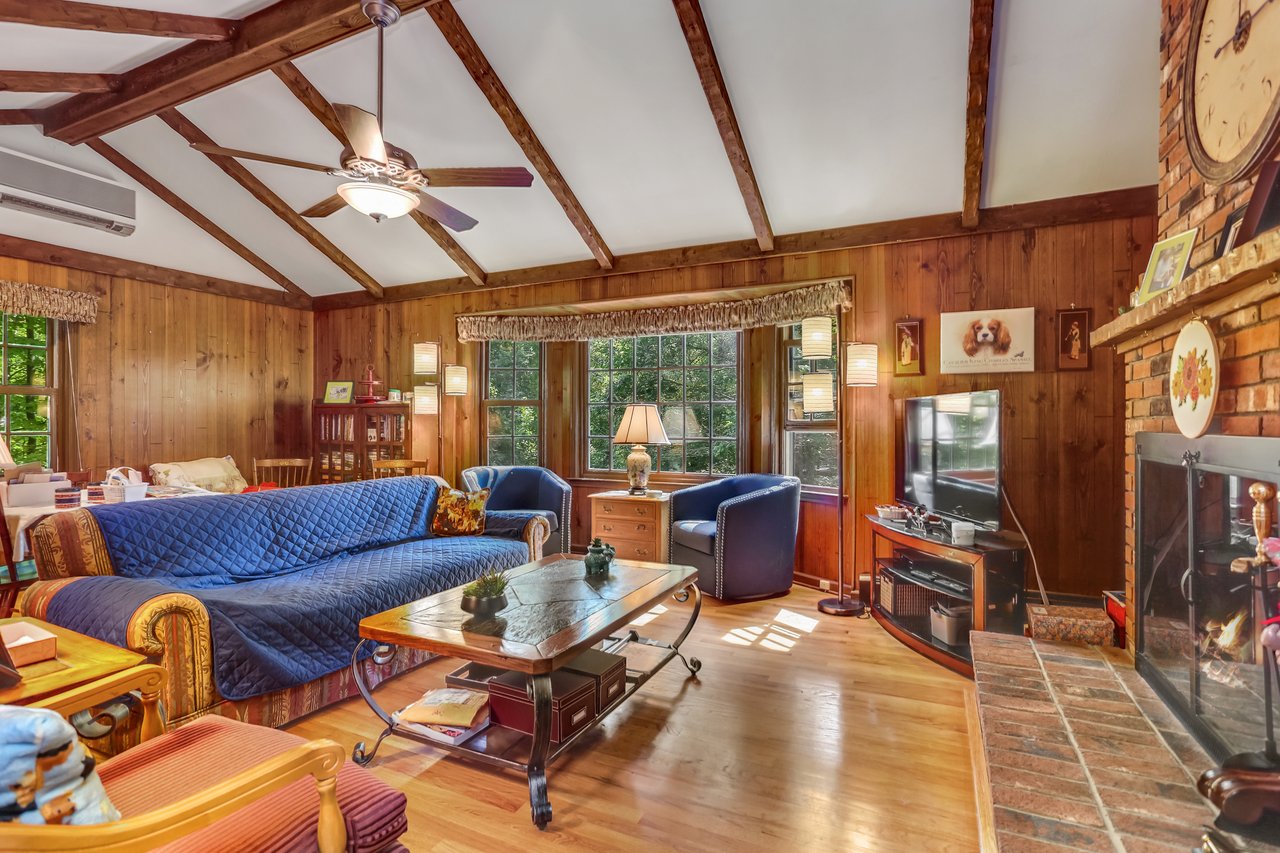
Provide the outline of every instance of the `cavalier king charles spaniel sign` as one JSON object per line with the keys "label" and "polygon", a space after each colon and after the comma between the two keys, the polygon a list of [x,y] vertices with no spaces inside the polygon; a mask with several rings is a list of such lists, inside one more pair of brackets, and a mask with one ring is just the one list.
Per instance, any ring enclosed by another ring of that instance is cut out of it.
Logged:
{"label": "cavalier king charles spaniel sign", "polygon": [[982,311],[942,313],[940,317],[940,367],[942,373],[1033,372],[1034,368],[1035,344],[1035,308],[1019,308]]}

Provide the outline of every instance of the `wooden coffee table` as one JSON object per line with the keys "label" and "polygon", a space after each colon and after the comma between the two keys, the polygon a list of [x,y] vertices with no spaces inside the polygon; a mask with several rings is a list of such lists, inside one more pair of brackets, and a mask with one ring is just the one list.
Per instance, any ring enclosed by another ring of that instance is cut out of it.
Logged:
{"label": "wooden coffee table", "polygon": [[[615,560],[608,576],[587,578],[581,556],[555,555],[509,571],[508,607],[492,618],[474,619],[460,608],[461,586],[361,620],[361,640],[353,654],[352,675],[364,699],[387,726],[370,750],[361,741],[353,750],[353,760],[364,766],[372,760],[385,737],[397,735],[527,775],[533,822],[542,830],[553,817],[547,793],[546,766],[627,699],[675,657],[680,659],[692,676],[702,667],[698,658],[686,658],[679,648],[697,620],[701,602],[693,567]],[[373,697],[359,665],[367,643],[378,643],[372,659],[381,666],[393,659],[396,647],[405,647],[529,674],[534,713],[533,737],[494,726],[455,746],[435,741],[398,726]],[[627,690],[599,712],[595,722],[551,748],[551,673],[597,643],[608,652],[618,652],[631,643],[667,650],[652,668],[626,671]],[[643,638],[634,630],[614,634],[668,596],[684,602],[694,599],[687,623],[673,642]]]}

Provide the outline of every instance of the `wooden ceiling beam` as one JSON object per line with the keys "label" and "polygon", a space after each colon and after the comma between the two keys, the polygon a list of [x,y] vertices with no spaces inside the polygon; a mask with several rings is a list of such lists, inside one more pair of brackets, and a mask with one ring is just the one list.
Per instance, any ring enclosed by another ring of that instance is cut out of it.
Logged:
{"label": "wooden ceiling beam", "polygon": [[746,207],[760,250],[767,253],[774,248],[774,236],[764,203],[713,46],[699,0],[673,0],[674,7],[689,48],[690,53]]}
{"label": "wooden ceiling beam", "polygon": [[614,256],[525,117],[470,33],[449,0],[429,5],[428,11],[443,35],[535,169],[540,175],[595,258],[600,268],[608,270],[613,266]]}
{"label": "wooden ceiling beam", "polygon": [[[922,240],[972,236],[978,234],[1156,215],[1156,185],[1152,185],[986,209],[978,229],[964,228],[957,212],[776,236],[774,251],[762,256],[754,239],[619,255],[612,270],[601,271],[591,262],[581,261],[523,269],[489,272],[485,289],[524,286],[571,280],[653,272],[668,269],[744,261]],[[476,290],[475,285],[465,277],[408,284],[388,288],[383,301],[399,301]],[[372,304],[366,293],[354,292],[316,297],[315,310],[327,310]]]}
{"label": "wooden ceiling beam", "polygon": [[[287,204],[239,162],[230,157],[214,154],[204,154],[207,158],[324,255],[374,297],[382,297],[384,288],[356,263]],[[192,122],[176,110],[165,110],[158,116],[189,143],[217,144]]]}
{"label": "wooden ceiling beam", "polygon": [[42,121],[42,111],[37,109],[0,109],[0,126],[29,125],[39,125]]}
{"label": "wooden ceiling beam", "polygon": [[961,224],[968,229],[978,226],[985,162],[985,149],[991,52],[994,12],[994,0],[971,0],[971,5],[964,169],[964,179]]}
{"label": "wooden ceiling beam", "polygon": [[[45,134],[71,144],[80,144],[269,69],[278,64],[339,41],[373,27],[354,0],[281,0],[243,19],[228,41],[198,41],[170,52],[125,73],[118,92],[73,97],[49,109],[45,124]],[[437,0],[400,0],[401,11],[408,14]]]}
{"label": "wooden ceiling beam", "polygon": [[311,310],[312,300],[291,293],[144,263],[0,234],[0,257],[9,257],[32,262],[66,267],[103,275],[130,279],[204,293],[305,310]]}
{"label": "wooden ceiling beam", "polygon": [[0,22],[59,28],[194,40],[225,41],[230,39],[238,22],[230,19],[109,6],[98,3],[74,2],[70,0],[0,0]]}
{"label": "wooden ceiling beam", "polygon": [[122,84],[122,77],[118,75],[91,73],[0,70],[0,91],[40,93],[111,93],[119,90]]}
{"label": "wooden ceiling beam", "polygon": [[309,299],[309,294],[283,274],[155,178],[103,140],[90,140],[86,145],[200,228],[257,269],[285,290],[298,296]]}
{"label": "wooden ceiling beam", "polygon": [[[324,96],[293,63],[287,62],[272,68],[275,74],[294,95],[330,133],[341,145],[346,146],[346,139],[332,106]],[[465,250],[447,230],[420,210],[416,210],[411,214],[414,221],[448,256],[466,275],[477,286],[483,287],[486,282],[486,272]]]}

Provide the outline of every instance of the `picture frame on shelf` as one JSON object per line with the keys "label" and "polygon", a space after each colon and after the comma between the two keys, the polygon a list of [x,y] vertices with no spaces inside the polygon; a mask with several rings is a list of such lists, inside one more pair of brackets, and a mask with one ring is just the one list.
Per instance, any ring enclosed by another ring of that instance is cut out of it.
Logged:
{"label": "picture frame on shelf", "polygon": [[387,402],[402,402],[402,391],[398,389],[388,389],[387,396]]}
{"label": "picture frame on shelf", "polygon": [[924,375],[923,318],[905,317],[894,325],[894,377],[919,376]]}
{"label": "picture frame on shelf", "polygon": [[1091,366],[1091,350],[1089,346],[1089,336],[1092,329],[1092,308],[1077,308],[1073,305],[1070,309],[1061,309],[1056,312],[1055,324],[1056,332],[1056,357],[1058,370],[1063,371],[1089,370]]}
{"label": "picture frame on shelf", "polygon": [[1263,165],[1254,186],[1237,240],[1238,244],[1254,239],[1264,233],[1280,226],[1280,161],[1272,161]]}
{"label": "picture frame on shelf", "polygon": [[352,402],[354,390],[354,381],[327,381],[323,401],[327,404],[348,404]]}
{"label": "picture frame on shelf", "polygon": [[1218,246],[1215,258],[1221,258],[1228,254],[1237,246],[1247,241],[1241,238],[1245,218],[1248,211],[1247,205],[1232,212],[1228,217],[1224,225]]}
{"label": "picture frame on shelf", "polygon": [[1192,229],[1156,243],[1153,248],[1137,294],[1136,306],[1140,306],[1169,290],[1182,281],[1186,274],[1196,234],[1198,229]]}

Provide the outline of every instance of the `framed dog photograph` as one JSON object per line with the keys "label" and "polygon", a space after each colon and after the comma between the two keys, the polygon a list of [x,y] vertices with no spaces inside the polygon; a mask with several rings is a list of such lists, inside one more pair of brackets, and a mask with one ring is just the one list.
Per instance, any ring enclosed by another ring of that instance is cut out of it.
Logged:
{"label": "framed dog photograph", "polygon": [[1148,264],[1139,288],[1136,304],[1142,305],[1181,282],[1185,276],[1197,229],[1192,229],[1155,244],[1152,250]]}
{"label": "framed dog photograph", "polygon": [[327,381],[323,402],[329,404],[344,404],[351,403],[353,398],[354,381]]}
{"label": "framed dog photograph", "polygon": [[1055,324],[1057,339],[1057,368],[1062,371],[1079,370],[1088,370],[1091,365],[1091,352],[1088,340],[1092,325],[1092,310],[1087,308],[1072,308],[1057,311]]}
{"label": "framed dog photograph", "polygon": [[945,374],[971,373],[1033,372],[1035,368],[1035,308],[1017,308],[945,313],[940,314],[940,371]]}
{"label": "framed dog photograph", "polygon": [[894,376],[919,376],[924,374],[923,363],[923,346],[922,319],[908,317],[895,323],[894,344]]}

